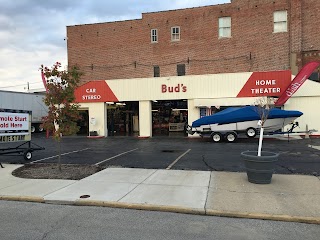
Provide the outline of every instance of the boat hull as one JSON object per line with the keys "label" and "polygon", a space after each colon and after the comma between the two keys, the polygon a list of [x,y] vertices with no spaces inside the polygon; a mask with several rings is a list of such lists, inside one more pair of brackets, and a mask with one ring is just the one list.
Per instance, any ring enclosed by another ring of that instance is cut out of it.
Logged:
{"label": "boat hull", "polygon": [[[215,123],[215,124],[202,125],[198,127],[192,127],[192,132],[195,132],[201,134],[201,133],[214,132],[224,132],[231,131],[242,132],[246,132],[247,129],[252,128],[256,129],[261,128],[257,125],[259,120],[253,120],[249,121],[239,122],[234,123],[222,124]],[[290,118],[285,118],[267,119],[263,126],[265,132],[272,132],[281,129],[287,125],[293,122],[296,118],[297,117],[288,117]]]}

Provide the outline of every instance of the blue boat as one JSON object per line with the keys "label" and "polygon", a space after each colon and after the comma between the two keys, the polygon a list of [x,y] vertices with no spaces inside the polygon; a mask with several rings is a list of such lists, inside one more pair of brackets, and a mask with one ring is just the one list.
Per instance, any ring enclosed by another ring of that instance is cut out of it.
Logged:
{"label": "blue boat", "polygon": [[297,118],[304,114],[300,111],[290,110],[283,110],[275,108],[268,110],[254,106],[246,106],[244,107],[230,107],[212,115],[203,117],[193,122],[191,127],[188,129],[188,133],[191,134],[197,133],[201,135],[210,135],[213,141],[218,142],[225,138],[228,142],[232,142],[236,140],[238,133],[243,132],[250,138],[255,137],[260,128],[259,121],[261,124],[261,115],[264,114],[267,120],[264,122],[263,127],[267,132],[272,132],[281,129],[285,126],[293,122]]}

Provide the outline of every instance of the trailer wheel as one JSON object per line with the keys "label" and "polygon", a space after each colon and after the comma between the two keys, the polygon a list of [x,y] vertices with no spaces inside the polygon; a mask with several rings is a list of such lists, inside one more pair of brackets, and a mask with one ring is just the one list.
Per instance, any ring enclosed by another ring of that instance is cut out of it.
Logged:
{"label": "trailer wheel", "polygon": [[26,161],[28,161],[32,159],[32,151],[28,149],[28,151],[27,149],[24,153],[24,156],[23,156]]}
{"label": "trailer wheel", "polygon": [[225,140],[228,142],[235,142],[237,138],[237,134],[234,132],[229,132],[225,134]]}
{"label": "trailer wheel", "polygon": [[33,124],[31,127],[31,133],[35,133],[36,132],[36,128]]}
{"label": "trailer wheel", "polygon": [[211,134],[211,138],[213,142],[220,142],[222,140],[222,136],[221,133],[217,132],[215,132]]}
{"label": "trailer wheel", "polygon": [[251,127],[247,129],[246,132],[246,136],[249,138],[254,138],[257,134],[257,130],[254,128]]}

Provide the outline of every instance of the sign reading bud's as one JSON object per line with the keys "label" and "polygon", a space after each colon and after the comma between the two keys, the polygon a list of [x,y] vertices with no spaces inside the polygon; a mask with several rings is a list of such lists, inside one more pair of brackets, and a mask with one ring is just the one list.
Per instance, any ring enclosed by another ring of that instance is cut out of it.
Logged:
{"label": "sign reading bud's", "polygon": [[162,84],[161,87],[161,92],[164,93],[168,93],[166,92],[172,93],[187,92],[187,86],[185,86],[182,84],[178,84],[175,86],[169,86],[165,84]]}

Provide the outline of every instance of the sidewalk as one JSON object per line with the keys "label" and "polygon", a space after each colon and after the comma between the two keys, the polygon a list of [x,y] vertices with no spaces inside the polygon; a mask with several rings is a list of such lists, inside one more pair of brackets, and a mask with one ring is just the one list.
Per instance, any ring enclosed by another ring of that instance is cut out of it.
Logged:
{"label": "sidewalk", "polygon": [[0,200],[30,201],[37,202],[61,204],[103,206],[175,212],[210,215],[289,221],[320,224],[320,177],[299,175],[274,175],[271,184],[262,185],[249,183],[245,173],[168,170],[140,169],[118,168],[109,168],[79,181],[69,180],[23,179],[11,176],[11,172],[22,165],[3,164],[5,168],[0,168]]}

